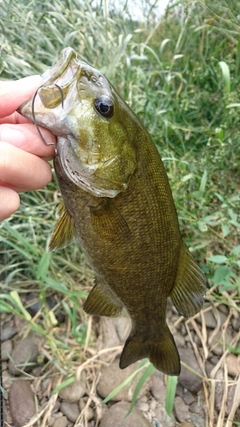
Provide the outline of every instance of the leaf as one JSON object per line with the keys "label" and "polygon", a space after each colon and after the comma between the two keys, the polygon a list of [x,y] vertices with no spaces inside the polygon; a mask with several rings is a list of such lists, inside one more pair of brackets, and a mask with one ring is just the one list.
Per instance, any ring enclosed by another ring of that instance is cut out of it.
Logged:
{"label": "leaf", "polygon": [[220,61],[219,64],[221,68],[223,77],[224,84],[228,94],[230,94],[231,89],[230,80],[230,72],[229,67],[227,63],[223,61]]}
{"label": "leaf", "polygon": [[17,291],[13,291],[9,293],[11,294],[10,295],[15,302],[17,306],[20,310],[24,316],[25,320],[30,321],[32,319],[31,315],[27,312],[23,305],[21,300]]}
{"label": "leaf", "polygon": [[205,169],[203,175],[201,179],[201,183],[199,189],[200,192],[204,193],[206,188],[207,178],[207,172]]}
{"label": "leaf", "polygon": [[227,236],[229,233],[230,232],[230,228],[228,224],[222,224],[221,229],[222,227],[222,232],[223,238]]}
{"label": "leaf", "polygon": [[150,364],[145,371],[139,380],[134,391],[134,393],[132,399],[131,404],[126,416],[128,416],[131,412],[135,404],[140,391],[141,391],[142,388],[148,377],[151,375],[155,368],[154,367],[152,364]]}
{"label": "leaf", "polygon": [[49,267],[50,260],[51,254],[48,252],[44,252],[38,265],[37,276],[39,279],[43,279],[46,277]]}
{"label": "leaf", "polygon": [[228,260],[226,256],[222,255],[215,255],[206,259],[208,259],[208,260],[217,264],[222,264],[226,263],[227,259]]}
{"label": "leaf", "polygon": [[232,254],[235,255],[236,255],[240,254],[240,245],[236,246],[232,251]]}
{"label": "leaf", "polygon": [[167,414],[171,417],[172,415],[174,404],[175,397],[178,378],[177,376],[168,376],[167,383],[166,394],[166,398],[165,407]]}
{"label": "leaf", "polygon": [[69,378],[61,383],[61,384],[53,389],[52,394],[56,394],[58,392],[62,389],[76,381],[76,377],[71,377]]}
{"label": "leaf", "polygon": [[110,393],[109,394],[101,403],[106,403],[112,399],[116,394],[132,380],[144,367],[146,364],[148,360],[149,359],[144,359],[141,364],[140,367],[127,378],[118,386]]}

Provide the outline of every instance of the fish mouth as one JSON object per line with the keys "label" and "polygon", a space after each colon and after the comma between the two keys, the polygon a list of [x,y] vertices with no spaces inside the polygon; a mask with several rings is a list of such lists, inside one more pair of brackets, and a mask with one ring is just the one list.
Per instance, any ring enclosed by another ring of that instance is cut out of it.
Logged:
{"label": "fish mouth", "polygon": [[[55,147],[56,155],[63,171],[72,182],[82,189],[98,197],[114,197],[119,193],[125,191],[128,185],[130,175],[129,171],[125,171],[121,157],[123,149],[120,142],[116,149],[115,142],[110,144],[104,132],[108,132],[110,124],[95,111],[94,104],[96,99],[102,96],[112,99],[112,90],[106,78],[97,70],[77,58],[77,53],[70,46],[62,51],[60,60],[52,67],[44,72],[42,76],[44,83],[38,88],[33,97],[23,103],[17,110],[20,114],[34,122],[44,143],[50,145],[54,143],[47,143],[42,136],[39,126],[46,128],[58,137]],[[129,167],[135,170],[135,157]]]}
{"label": "fish mouth", "polygon": [[62,51],[60,60],[52,67],[46,70],[41,76],[44,82],[37,90],[34,96],[21,104],[17,111],[25,117],[33,121],[36,125],[40,125],[50,130],[56,136],[62,135],[70,129],[64,129],[65,116],[69,113],[70,106],[68,105],[67,98],[74,90],[74,81],[76,84],[76,78],[81,72],[81,62],[76,60],[76,53],[72,48],[68,47]]}

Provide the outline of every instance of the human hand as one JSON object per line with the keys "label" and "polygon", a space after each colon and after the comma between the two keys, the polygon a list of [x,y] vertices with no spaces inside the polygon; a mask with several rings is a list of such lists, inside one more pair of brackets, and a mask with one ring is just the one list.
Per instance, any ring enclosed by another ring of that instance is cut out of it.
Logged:
{"label": "human hand", "polygon": [[[19,192],[38,189],[48,184],[52,180],[51,168],[47,161],[52,159],[54,155],[54,147],[45,145],[39,135],[36,126],[31,122],[19,114],[16,110],[22,103],[33,95],[38,87],[44,82],[40,76],[35,75],[15,81],[0,81],[0,201],[0,221],[5,219],[18,209],[20,203]],[[56,138],[48,130],[41,128],[41,131],[46,141],[56,142]]]}

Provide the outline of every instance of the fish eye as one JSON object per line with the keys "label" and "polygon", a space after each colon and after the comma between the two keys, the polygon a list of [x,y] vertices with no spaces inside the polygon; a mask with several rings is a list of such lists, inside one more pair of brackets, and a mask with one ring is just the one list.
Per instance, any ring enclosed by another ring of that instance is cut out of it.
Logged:
{"label": "fish eye", "polygon": [[95,104],[94,105],[97,112],[104,117],[109,118],[110,118],[113,116],[114,112],[114,108],[113,103],[110,99],[104,97],[100,97],[95,100]]}

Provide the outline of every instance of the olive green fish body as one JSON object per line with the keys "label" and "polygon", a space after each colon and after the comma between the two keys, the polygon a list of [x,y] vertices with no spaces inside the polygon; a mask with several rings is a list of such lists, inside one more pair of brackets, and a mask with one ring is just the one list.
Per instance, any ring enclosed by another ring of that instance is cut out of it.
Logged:
{"label": "olive green fish body", "polygon": [[[70,243],[75,233],[96,275],[95,285],[84,305],[86,312],[99,315],[117,316],[125,306],[132,321],[132,330],[125,344],[120,361],[120,367],[124,368],[135,361],[148,356],[156,368],[170,375],[178,375],[180,371],[179,356],[172,336],[166,323],[167,299],[169,295],[180,314],[190,316],[199,311],[202,305],[206,287],[204,275],[183,242],[180,234],[176,212],[167,176],[159,154],[148,132],[106,79],[98,71],[75,59],[73,51],[69,48],[64,51],[62,62],[46,73],[45,92],[39,92],[40,101],[36,108],[36,121],[58,135],[57,152],[54,162],[55,169],[64,202],[59,219],[49,245],[50,251]],[[30,118],[29,104],[25,103],[19,111]],[[65,104],[61,107],[59,99],[58,86],[61,86]],[[57,82],[57,90],[52,86],[52,93],[47,88]],[[54,116],[55,124],[48,118]]]}

